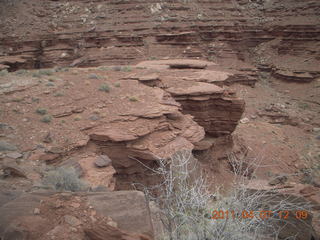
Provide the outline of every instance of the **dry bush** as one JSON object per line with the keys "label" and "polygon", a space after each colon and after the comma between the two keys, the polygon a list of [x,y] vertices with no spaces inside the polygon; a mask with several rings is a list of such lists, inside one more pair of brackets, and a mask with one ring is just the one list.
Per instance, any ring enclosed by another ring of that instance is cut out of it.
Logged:
{"label": "dry bush", "polygon": [[88,186],[87,183],[80,179],[77,174],[75,169],[72,167],[59,167],[57,168],[49,171],[46,175],[43,180],[43,184],[49,186],[50,186],[54,189],[60,191],[70,191],[74,192],[79,191],[84,191],[88,190]]}
{"label": "dry bush", "polygon": [[[276,216],[272,216],[267,219],[263,219],[257,216],[252,218],[245,218],[241,216],[243,211],[264,211],[268,210],[274,212],[284,211],[309,210],[310,206],[305,201],[291,195],[285,196],[271,190],[253,190],[246,187],[248,172],[252,170],[253,166],[231,154],[229,160],[234,169],[235,174],[234,183],[234,189],[226,196],[221,196],[217,190],[214,194],[209,192],[207,183],[203,175],[198,162],[193,156],[190,151],[182,151],[172,156],[170,160],[158,159],[158,169],[151,169],[156,176],[160,177],[161,181],[158,185],[150,187],[143,187],[148,200],[156,203],[160,210],[159,215],[164,228],[162,239],[179,240],[245,240],[270,239],[279,239],[279,235],[282,229],[286,227],[290,223]],[[211,219],[213,210],[234,211],[235,217],[219,219]],[[295,239],[294,235],[286,239]]]}

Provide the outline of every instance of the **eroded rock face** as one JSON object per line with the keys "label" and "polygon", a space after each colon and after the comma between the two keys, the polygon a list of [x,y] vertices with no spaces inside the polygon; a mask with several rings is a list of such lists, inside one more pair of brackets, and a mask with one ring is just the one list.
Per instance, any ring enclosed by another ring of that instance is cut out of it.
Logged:
{"label": "eroded rock face", "polygon": [[191,114],[199,125],[203,126],[207,134],[214,136],[218,136],[231,134],[235,129],[243,113],[245,104],[243,100],[230,96],[224,96],[224,90],[216,85],[203,83],[198,83],[194,86],[191,86],[186,88],[182,87],[172,87],[167,89],[182,106],[184,114],[185,113]]}

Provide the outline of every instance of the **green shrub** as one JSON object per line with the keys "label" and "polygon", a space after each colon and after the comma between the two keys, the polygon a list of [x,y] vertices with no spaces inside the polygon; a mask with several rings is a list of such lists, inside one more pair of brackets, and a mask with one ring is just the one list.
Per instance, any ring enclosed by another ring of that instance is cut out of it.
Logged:
{"label": "green shrub", "polygon": [[42,69],[37,72],[41,75],[47,75],[48,76],[53,75],[54,71],[49,69]]}
{"label": "green shrub", "polygon": [[124,68],[123,66],[121,70],[125,72],[131,72],[132,70],[130,66],[124,66]]}
{"label": "green shrub", "polygon": [[36,111],[37,114],[43,115],[47,114],[47,110],[44,108],[38,108]]}
{"label": "green shrub", "polygon": [[50,123],[52,119],[52,116],[48,115],[44,116],[41,120],[41,122],[48,123]]}
{"label": "green shrub", "polygon": [[110,90],[110,88],[108,84],[107,83],[103,83],[105,84],[102,84],[99,88],[100,91],[109,92]]}
{"label": "green shrub", "polygon": [[119,82],[117,82],[113,85],[116,87],[120,87],[121,86]]}

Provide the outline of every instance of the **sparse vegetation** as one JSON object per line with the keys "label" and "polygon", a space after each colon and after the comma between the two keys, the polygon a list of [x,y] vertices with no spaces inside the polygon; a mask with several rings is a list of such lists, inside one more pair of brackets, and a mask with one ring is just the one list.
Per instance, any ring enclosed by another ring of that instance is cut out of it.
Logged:
{"label": "sparse vegetation", "polygon": [[38,108],[36,111],[37,114],[43,115],[47,114],[47,110],[44,108]]}
{"label": "sparse vegetation", "polygon": [[32,102],[39,103],[40,101],[40,99],[35,97],[33,97],[31,98]]}
{"label": "sparse vegetation", "polygon": [[138,98],[134,96],[130,96],[129,99],[131,102],[137,102],[138,100]]}
{"label": "sparse vegetation", "polygon": [[44,115],[42,119],[41,117],[41,122],[48,123],[50,123],[52,120],[52,116],[48,115],[45,115],[45,117]]}
{"label": "sparse vegetation", "polygon": [[49,76],[53,75],[54,71],[49,69],[42,69],[37,72],[41,75],[45,75]]}
{"label": "sparse vegetation", "polygon": [[132,70],[130,66],[125,66],[121,68],[122,71],[127,72],[131,72]]}
{"label": "sparse vegetation", "polygon": [[303,102],[299,102],[298,105],[298,107],[304,110],[308,109],[309,107],[309,105],[308,104]]}
{"label": "sparse vegetation", "polygon": [[110,90],[110,88],[108,84],[107,83],[103,83],[105,84],[102,84],[99,88],[100,91],[109,92]]}
{"label": "sparse vegetation", "polygon": [[[144,191],[149,201],[154,202],[160,210],[159,216],[163,225],[163,239],[176,240],[186,239],[191,240],[195,239],[218,240],[257,240],[266,238],[271,239],[278,240],[279,234],[285,226],[292,223],[273,215],[267,218],[260,217],[260,215],[253,217],[251,215],[261,211],[267,211],[276,212],[285,211],[310,210],[310,205],[302,199],[291,195],[287,196],[271,190],[256,190],[248,189],[246,185],[247,175],[251,170],[249,165],[245,164],[244,160],[231,155],[229,160],[234,170],[235,175],[234,182],[234,189],[224,196],[220,195],[218,190],[210,193],[206,180],[202,172],[198,161],[195,159],[190,151],[184,151],[174,154],[169,160],[158,159],[158,164],[155,169],[147,168],[153,172],[160,180],[160,184],[150,187],[144,187]],[[225,213],[232,210],[235,217],[225,217],[215,218],[214,211],[221,211]],[[251,217],[243,217],[243,213],[246,215]],[[135,183],[134,186],[142,186]]]}
{"label": "sparse vegetation", "polygon": [[21,70],[18,70],[14,73],[17,75],[24,75],[28,73],[28,71],[24,69],[19,69]]}
{"label": "sparse vegetation", "polygon": [[55,169],[48,172],[45,177],[43,181],[43,185],[49,186],[59,191],[70,191],[75,192],[80,191],[84,191],[88,190],[88,184],[79,178],[74,168],[70,167],[69,168],[63,167],[59,167]]}
{"label": "sparse vegetation", "polygon": [[105,66],[102,66],[98,68],[99,70],[104,71],[108,71],[109,69],[109,68]]}
{"label": "sparse vegetation", "polygon": [[120,87],[121,86],[119,82],[115,82],[117,83],[114,83],[115,88],[116,87]]}

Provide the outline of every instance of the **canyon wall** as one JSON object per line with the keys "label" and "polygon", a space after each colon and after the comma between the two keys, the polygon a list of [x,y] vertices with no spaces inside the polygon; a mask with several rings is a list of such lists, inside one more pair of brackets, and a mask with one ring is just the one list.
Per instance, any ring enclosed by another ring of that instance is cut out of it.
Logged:
{"label": "canyon wall", "polygon": [[[147,59],[156,59],[165,57],[202,58],[227,63],[230,68],[242,69],[235,60],[254,62],[260,69],[275,72],[275,76],[279,76],[284,78],[296,75],[297,80],[302,73],[302,81],[315,79],[320,74],[316,66],[319,60],[319,17],[320,5],[318,1],[307,0],[302,3],[291,0],[282,1],[278,0],[260,1],[209,0],[187,1],[146,1],[142,0],[128,1],[83,1],[43,1],[35,0],[33,1],[5,2],[1,8],[0,41],[0,63],[3,68],[8,67],[12,71],[22,68],[42,68],[60,66],[79,66],[83,67],[104,65],[131,64]],[[291,68],[290,63],[293,57],[296,68]],[[289,72],[287,77],[283,70]],[[308,77],[304,75],[307,71]]]}

